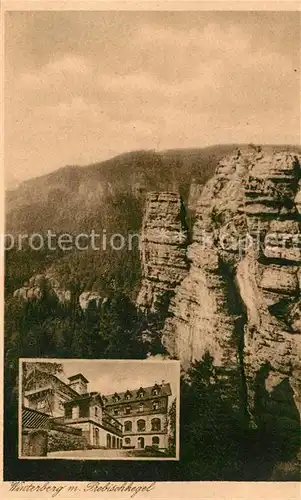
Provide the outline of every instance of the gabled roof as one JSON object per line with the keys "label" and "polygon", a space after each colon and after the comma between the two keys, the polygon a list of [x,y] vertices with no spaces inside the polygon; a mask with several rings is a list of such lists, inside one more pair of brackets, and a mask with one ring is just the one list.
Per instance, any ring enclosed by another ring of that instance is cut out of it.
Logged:
{"label": "gabled roof", "polygon": [[[163,384],[155,384],[149,387],[141,387],[138,389],[134,389],[118,393],[119,399],[118,404],[115,400],[116,394],[117,393],[103,396],[106,400],[106,406],[111,405],[120,404],[124,402],[125,403],[140,401],[147,399],[165,396],[171,396],[171,388],[169,383],[165,383]],[[131,399],[126,399],[125,396],[130,392],[132,396]],[[157,389],[158,393],[156,396],[152,394],[153,389]],[[138,397],[142,389],[144,393],[143,397]]]}

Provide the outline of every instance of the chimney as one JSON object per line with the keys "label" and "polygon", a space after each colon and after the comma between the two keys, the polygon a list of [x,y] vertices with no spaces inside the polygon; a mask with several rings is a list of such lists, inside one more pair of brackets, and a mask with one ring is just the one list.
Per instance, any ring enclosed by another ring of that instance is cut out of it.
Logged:
{"label": "chimney", "polygon": [[80,373],[67,378],[69,379],[69,386],[79,394],[82,395],[87,393],[87,384],[90,382]]}

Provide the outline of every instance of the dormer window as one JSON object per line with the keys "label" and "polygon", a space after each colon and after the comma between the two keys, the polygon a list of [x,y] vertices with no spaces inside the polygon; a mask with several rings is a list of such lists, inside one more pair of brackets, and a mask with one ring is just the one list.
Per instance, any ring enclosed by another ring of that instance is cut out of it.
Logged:
{"label": "dormer window", "polygon": [[155,385],[152,390],[152,394],[153,396],[157,396],[159,394],[160,390],[159,386],[156,384]]}
{"label": "dormer window", "polygon": [[124,396],[126,400],[130,400],[132,397],[132,395],[130,391],[126,391],[125,395]]}
{"label": "dormer window", "polygon": [[137,392],[137,397],[139,398],[143,398],[145,394],[145,393],[142,387],[140,387],[140,388]]}
{"label": "dormer window", "polygon": [[116,392],[113,396],[113,398],[114,402],[118,402],[120,398],[120,397]]}

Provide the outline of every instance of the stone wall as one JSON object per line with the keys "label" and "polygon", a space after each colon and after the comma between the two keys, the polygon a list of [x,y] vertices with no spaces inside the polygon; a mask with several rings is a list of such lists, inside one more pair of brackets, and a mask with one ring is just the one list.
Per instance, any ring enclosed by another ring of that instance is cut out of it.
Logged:
{"label": "stone wall", "polygon": [[87,449],[89,445],[88,439],[83,435],[79,436],[64,432],[56,430],[50,430],[48,434],[48,452],[59,451],[77,450],[82,449]]}
{"label": "stone wall", "polygon": [[21,456],[33,456],[31,457],[45,456],[47,455],[48,441],[48,433],[46,430],[38,429],[23,429],[22,433]]}

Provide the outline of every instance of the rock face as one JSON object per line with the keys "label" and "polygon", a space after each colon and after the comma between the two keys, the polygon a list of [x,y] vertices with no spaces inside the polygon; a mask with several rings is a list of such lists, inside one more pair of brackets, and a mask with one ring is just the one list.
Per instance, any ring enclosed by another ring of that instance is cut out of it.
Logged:
{"label": "rock face", "polygon": [[94,291],[87,291],[80,294],[79,299],[79,303],[82,310],[87,310],[90,304],[94,304],[97,308],[99,305],[103,300],[103,298],[98,292]]}
{"label": "rock face", "polygon": [[[45,274],[40,274],[32,276],[28,281],[24,283],[22,287],[14,291],[13,296],[19,300],[28,301],[41,300],[44,293],[56,298],[60,304],[69,305],[74,298],[71,290],[63,286],[57,278],[50,271],[46,271]],[[105,299],[98,291],[84,291],[79,295],[78,300],[79,305],[83,311],[86,311],[90,305],[99,307],[99,305],[104,303]]]}
{"label": "rock face", "polygon": [[71,291],[61,286],[57,279],[56,279],[50,274],[46,273],[44,274],[38,274],[33,276],[26,282],[25,282],[21,288],[14,291],[13,296],[17,298],[25,301],[38,300],[42,299],[44,293],[46,292],[51,295],[56,297],[58,301],[62,304],[66,304],[71,302],[72,297]]}
{"label": "rock face", "polygon": [[141,253],[142,271],[143,279],[141,288],[137,299],[137,303],[140,308],[148,310],[152,312],[158,312],[167,308],[171,296],[174,292],[176,287],[183,279],[187,273],[188,267],[186,255],[187,237],[187,231],[185,219],[185,210],[180,196],[176,193],[154,193],[152,192],[147,195],[145,213],[142,226],[141,245]]}
{"label": "rock face", "polygon": [[[300,411],[300,385],[301,377],[299,361],[300,347],[301,306],[300,301],[301,262],[300,203],[300,165],[298,156],[286,152],[269,155],[259,152],[241,155],[239,151],[232,156],[221,161],[213,177],[205,186],[198,200],[192,238],[186,254],[189,264],[189,270],[182,265],[180,274],[176,265],[173,272],[174,246],[164,241],[164,259],[157,261],[157,243],[150,230],[148,238],[143,239],[143,268],[145,272],[145,282],[139,297],[140,302],[151,308],[163,290],[174,291],[169,307],[162,335],[162,341],[171,356],[180,359],[185,369],[195,360],[201,359],[205,351],[209,351],[224,380],[237,389],[237,397],[243,393],[250,413],[256,414],[257,408],[264,401],[266,414],[280,410],[284,418],[296,418],[298,406]],[[148,228],[152,229],[154,221],[163,220],[159,203],[160,195],[156,194],[147,208],[144,221],[144,231],[148,234]],[[173,221],[171,211],[180,204],[169,205],[169,218]],[[180,212],[174,210],[174,218]]]}

